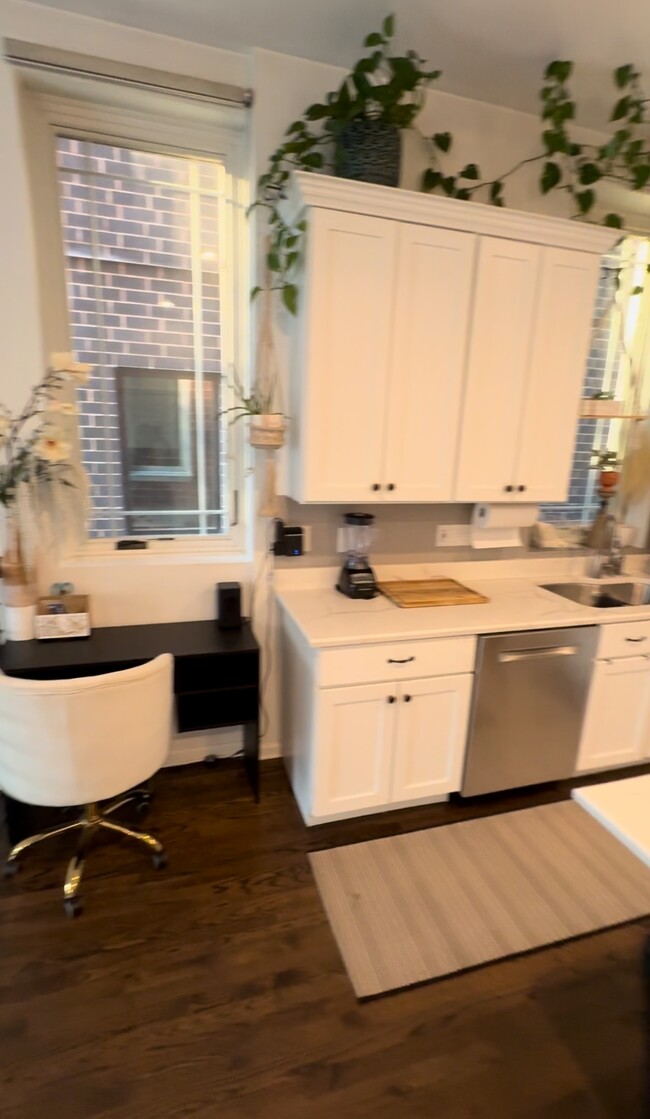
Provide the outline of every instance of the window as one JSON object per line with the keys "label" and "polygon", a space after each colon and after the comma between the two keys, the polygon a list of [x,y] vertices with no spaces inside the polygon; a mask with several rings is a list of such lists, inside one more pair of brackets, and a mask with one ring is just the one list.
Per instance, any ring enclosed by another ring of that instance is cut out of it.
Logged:
{"label": "window", "polygon": [[227,270],[228,216],[225,168],[218,160],[80,138],[62,133],[55,139],[72,346],[78,359],[94,366],[92,378],[78,393],[80,455],[90,480],[92,509],[90,537],[221,535],[228,533],[228,453],[222,420],[221,386],[231,344],[223,310],[233,304],[223,293],[223,275]]}
{"label": "window", "polygon": [[[650,385],[648,374],[647,336],[650,319],[650,278],[647,271],[650,261],[650,241],[629,236],[614,252],[603,259],[583,391],[583,398],[591,398],[600,393],[607,393],[620,402],[626,416],[644,416],[648,410]],[[546,521],[579,523],[592,521],[600,506],[597,485],[596,452],[610,451],[622,458],[633,426],[629,420],[581,418],[579,422],[567,503],[541,506],[541,518]]]}

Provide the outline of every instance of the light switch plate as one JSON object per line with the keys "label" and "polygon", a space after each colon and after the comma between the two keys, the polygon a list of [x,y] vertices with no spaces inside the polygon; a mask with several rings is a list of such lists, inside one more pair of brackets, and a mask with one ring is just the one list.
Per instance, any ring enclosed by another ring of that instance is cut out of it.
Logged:
{"label": "light switch plate", "polygon": [[438,525],[436,531],[436,545],[440,547],[456,547],[469,546],[471,542],[470,529],[470,525],[456,525]]}

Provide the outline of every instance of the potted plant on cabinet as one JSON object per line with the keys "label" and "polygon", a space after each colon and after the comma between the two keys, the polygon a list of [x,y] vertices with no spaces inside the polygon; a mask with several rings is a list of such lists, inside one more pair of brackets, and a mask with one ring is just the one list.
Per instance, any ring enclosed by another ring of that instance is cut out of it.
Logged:
{"label": "potted plant on cabinet", "polygon": [[[279,291],[285,307],[293,315],[297,311],[298,289],[295,279],[306,229],[304,220],[291,225],[283,219],[280,204],[293,170],[334,172],[338,176],[393,187],[398,186],[401,163],[401,132],[412,126],[423,105],[426,88],[441,75],[441,70],[430,69],[413,49],[400,56],[389,53],[396,27],[394,15],[384,18],[381,30],[367,35],[364,41],[368,53],[359,59],[337,89],[328,93],[322,101],[308,106],[300,117],[287,127],[281,144],[271,155],[267,169],[257,180],[256,198],[250,210],[261,208],[267,212],[271,235],[266,263],[272,277],[272,290]],[[251,295],[257,295],[263,288],[255,287]]]}

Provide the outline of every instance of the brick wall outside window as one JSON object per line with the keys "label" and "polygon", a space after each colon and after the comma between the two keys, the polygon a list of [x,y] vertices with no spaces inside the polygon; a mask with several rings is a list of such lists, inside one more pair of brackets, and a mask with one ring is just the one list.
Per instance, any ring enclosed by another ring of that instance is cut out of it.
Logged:
{"label": "brick wall outside window", "polygon": [[[225,531],[225,518],[215,511],[222,507],[225,459],[219,447],[218,388],[221,365],[217,168],[212,162],[139,151],[61,137],[57,149],[72,342],[77,358],[95,366],[89,385],[78,391],[81,456],[90,480],[93,511],[90,537],[154,534],[175,535],[199,532],[199,517],[182,510],[199,508],[197,446],[192,447],[192,477],[132,483],[125,461],[123,434],[120,425],[117,378],[121,369],[174,371],[194,380],[198,330],[202,349],[201,368],[205,377],[205,512],[202,529],[213,534]],[[178,510],[174,517],[127,515],[137,497],[137,508]],[[192,415],[192,435],[195,443],[202,438]],[[177,393],[176,379],[170,379],[165,391]],[[201,276],[200,292],[196,282],[197,266]]]}

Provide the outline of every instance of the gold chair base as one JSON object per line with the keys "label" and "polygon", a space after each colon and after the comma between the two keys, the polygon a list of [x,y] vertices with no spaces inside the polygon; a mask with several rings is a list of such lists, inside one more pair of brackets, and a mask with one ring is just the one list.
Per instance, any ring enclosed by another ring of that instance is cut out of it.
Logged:
{"label": "gold chair base", "polygon": [[76,852],[68,864],[63,890],[64,906],[69,916],[76,916],[81,912],[82,907],[79,893],[87,848],[95,833],[101,828],[131,839],[145,846],[151,854],[156,868],[164,867],[166,859],[163,846],[156,838],[145,832],[135,830],[108,818],[128,803],[142,800],[142,794],[135,792],[103,806],[101,810],[96,802],[86,805],[80,818],[72,822],[51,828],[20,841],[9,851],[4,870],[5,876],[11,876],[18,868],[18,857],[26,850],[42,841],[70,831],[81,831]]}

